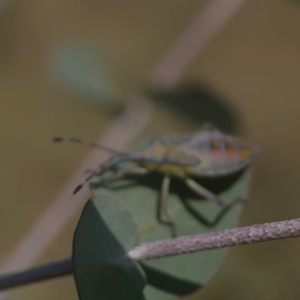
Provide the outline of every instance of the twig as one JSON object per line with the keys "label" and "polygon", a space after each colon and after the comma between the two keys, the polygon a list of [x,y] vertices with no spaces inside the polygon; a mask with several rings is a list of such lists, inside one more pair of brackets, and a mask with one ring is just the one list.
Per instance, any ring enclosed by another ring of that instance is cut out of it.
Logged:
{"label": "twig", "polygon": [[294,219],[292,220],[253,225],[252,226],[242,227],[215,232],[204,234],[194,235],[159,241],[144,243],[133,248],[128,254],[131,259],[137,261],[145,260],[169,256],[195,252],[212,249],[251,243],[269,241],[273,240],[300,236],[300,219]]}
{"label": "twig", "polygon": [[67,258],[42,265],[26,270],[17,272],[9,273],[5,275],[0,276],[0,290],[4,290],[15,287],[31,283],[45,280],[63,276],[70,275],[73,271],[72,261],[71,258]]}
{"label": "twig", "polygon": [[154,67],[148,78],[149,84],[161,89],[168,89],[174,87],[174,82],[178,81],[187,67],[199,54],[206,46],[224,26],[247,0],[210,0],[204,10],[201,10],[199,14],[194,21],[185,32],[166,53],[164,58],[161,63]]}
{"label": "twig", "polygon": [[[250,226],[224,230],[217,232],[187,236],[166,240],[150,242],[141,244],[133,248],[127,255],[134,261],[139,261],[160,258],[174,255],[178,255],[206,250],[253,243],[258,242],[262,242],[300,236],[300,219],[290,220],[270,223],[260,224]],[[70,257],[65,259],[39,266],[28,270],[8,274],[0,276],[0,290],[3,290],[34,282],[53,278],[70,274],[73,272],[72,261]]]}

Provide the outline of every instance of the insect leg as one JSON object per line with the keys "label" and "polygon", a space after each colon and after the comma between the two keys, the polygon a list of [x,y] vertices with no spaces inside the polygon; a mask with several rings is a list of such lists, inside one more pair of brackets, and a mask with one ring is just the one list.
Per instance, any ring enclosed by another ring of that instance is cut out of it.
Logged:
{"label": "insect leg", "polygon": [[[118,170],[112,175],[115,177],[120,177],[128,175],[143,175],[147,173],[149,171],[145,168],[140,167],[136,167],[134,168]],[[86,169],[85,172],[86,174],[90,174],[94,172],[96,170],[94,169]]]}
{"label": "insect leg", "polygon": [[223,207],[226,206],[226,203],[219,197],[215,194],[211,192],[199,184],[195,181],[191,179],[186,179],[185,182],[189,188],[199,195],[203,196]]}
{"label": "insect leg", "polygon": [[[139,167],[133,167],[133,168],[117,170],[115,171],[111,171],[105,180],[108,181],[115,179],[118,179],[123,177],[127,175],[144,175],[149,171],[145,168]],[[92,172],[94,172],[94,170],[89,170]]]}
{"label": "insect leg", "polygon": [[119,170],[115,172],[114,177],[122,177],[128,175],[143,175],[147,173],[149,171],[145,168],[139,167],[133,167],[135,168],[125,169]]}
{"label": "insect leg", "polygon": [[[158,219],[160,223],[170,226],[172,237],[176,237],[176,233],[175,226],[171,218],[168,213],[167,208],[169,192],[170,182],[170,178],[169,176],[165,176],[163,179],[162,183],[161,194],[160,203],[159,201]],[[165,218],[163,217],[167,217],[167,221]]]}
{"label": "insect leg", "polygon": [[123,158],[119,158],[121,159],[114,161],[116,162],[111,162],[111,160],[109,160],[105,163],[101,165],[95,170],[81,183],[74,189],[73,194],[75,194],[87,183],[93,178],[96,176],[99,176],[106,172],[110,170],[114,167],[120,164],[131,160],[131,158],[129,157],[125,157]]}
{"label": "insect leg", "polygon": [[222,208],[220,212],[217,214],[213,220],[209,220],[207,217],[202,214],[186,199],[182,199],[182,201],[187,210],[199,221],[203,224],[208,227],[212,227],[218,224],[229,211],[235,204],[240,203],[244,203],[246,202],[242,199],[239,198],[235,199],[226,206]]}

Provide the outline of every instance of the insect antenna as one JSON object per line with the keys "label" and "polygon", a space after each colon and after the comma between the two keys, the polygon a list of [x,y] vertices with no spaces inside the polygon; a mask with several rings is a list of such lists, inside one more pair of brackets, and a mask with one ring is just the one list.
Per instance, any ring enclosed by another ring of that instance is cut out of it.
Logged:
{"label": "insect antenna", "polygon": [[82,189],[83,186],[91,180],[91,179],[97,175],[100,175],[100,171],[99,174],[95,171],[91,174],[81,183],[74,189],[73,194],[75,194]]}
{"label": "insect antenna", "polygon": [[92,142],[82,140],[78,138],[72,137],[54,137],[53,140],[53,142],[58,143],[64,142],[68,142],[80,144],[85,144],[89,146],[89,147],[96,148],[109,152],[113,154],[116,154],[128,156],[128,153],[126,152],[120,151],[109,147]]}
{"label": "insect antenna", "polygon": [[72,137],[54,137],[52,142],[58,143],[65,142],[69,142],[81,144],[86,144],[91,147],[100,149],[108,152],[114,154],[121,156],[122,157],[116,160],[116,161],[109,164],[105,166],[101,165],[87,177],[86,176],[85,180],[81,183],[74,189],[73,194],[75,194],[80,190],[81,190],[83,186],[96,176],[100,176],[101,175],[106,171],[114,167],[120,163],[128,161],[133,160],[132,154],[127,152],[117,150],[103,145],[92,142],[84,141],[78,138]]}

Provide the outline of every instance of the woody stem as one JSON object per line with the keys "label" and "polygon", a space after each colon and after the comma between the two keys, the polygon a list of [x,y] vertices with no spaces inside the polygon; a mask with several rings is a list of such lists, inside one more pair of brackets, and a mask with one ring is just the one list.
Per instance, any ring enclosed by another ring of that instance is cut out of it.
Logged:
{"label": "woody stem", "polygon": [[[128,256],[135,261],[139,261],[164,257],[173,255],[177,255],[194,252],[224,247],[268,241],[300,236],[300,219],[290,220],[270,223],[251,225],[253,226],[242,227],[204,234],[194,235],[146,243],[141,244],[129,251]],[[30,269],[0,276],[0,290],[4,290],[10,288],[34,282],[70,274],[73,272],[72,261],[70,257],[62,260],[50,263]]]}

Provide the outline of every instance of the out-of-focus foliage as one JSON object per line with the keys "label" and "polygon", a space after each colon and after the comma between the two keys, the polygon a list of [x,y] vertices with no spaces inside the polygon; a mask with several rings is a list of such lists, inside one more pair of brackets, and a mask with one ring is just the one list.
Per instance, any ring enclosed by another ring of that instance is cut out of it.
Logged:
{"label": "out-of-focus foliage", "polygon": [[108,60],[106,56],[92,47],[84,44],[68,44],[67,45],[58,47],[53,53],[51,59],[51,67],[54,79],[56,81],[63,87],[71,91],[75,94],[80,96],[84,99],[89,100],[101,105],[112,106],[115,102],[114,86],[113,85],[109,73]]}
{"label": "out-of-focus foliage", "polygon": [[7,0],[0,0],[0,9],[1,9],[10,1]]}
{"label": "out-of-focus foliage", "polygon": [[298,0],[290,0],[288,1],[293,2],[297,4],[300,4],[300,1]]}
{"label": "out-of-focus foliage", "polygon": [[194,126],[198,126],[207,121],[212,122],[226,132],[234,133],[238,127],[237,120],[237,115],[233,109],[224,100],[222,96],[200,82],[182,85],[170,91],[149,90],[149,92],[153,100],[168,107],[169,109],[180,117],[185,119],[189,123],[193,124]]}

